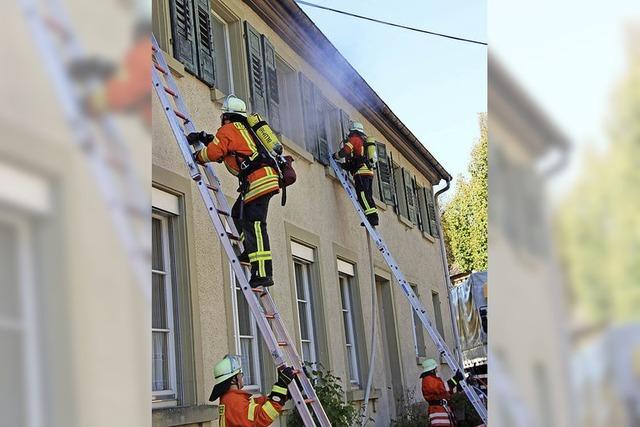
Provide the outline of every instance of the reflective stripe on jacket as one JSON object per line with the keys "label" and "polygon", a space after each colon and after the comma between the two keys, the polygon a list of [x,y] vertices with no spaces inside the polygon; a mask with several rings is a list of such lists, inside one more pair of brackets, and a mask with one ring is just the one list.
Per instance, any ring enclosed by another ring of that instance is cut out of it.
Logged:
{"label": "reflective stripe on jacket", "polygon": [[[255,142],[246,128],[243,123],[236,122],[223,125],[216,134],[213,141],[204,149],[197,154],[201,160],[207,162],[216,162],[222,160],[229,171],[237,176],[240,171],[239,159],[236,154],[247,158],[252,159],[258,156],[258,149]],[[279,191],[279,182],[277,173],[275,169],[269,166],[263,166],[249,174],[247,178],[249,186],[245,194],[245,204],[261,196]]]}
{"label": "reflective stripe on jacket", "polygon": [[366,161],[365,142],[363,137],[359,133],[353,132],[349,134],[349,136],[341,149],[338,153],[338,157],[348,158],[359,158],[365,160],[353,174],[356,175],[367,175],[372,176],[374,175],[373,170],[369,168]]}
{"label": "reflective stripe on jacket", "polygon": [[270,400],[265,396],[254,397],[248,392],[241,390],[229,390],[220,398],[219,413],[219,427],[266,427],[272,424],[282,410],[282,405]]}

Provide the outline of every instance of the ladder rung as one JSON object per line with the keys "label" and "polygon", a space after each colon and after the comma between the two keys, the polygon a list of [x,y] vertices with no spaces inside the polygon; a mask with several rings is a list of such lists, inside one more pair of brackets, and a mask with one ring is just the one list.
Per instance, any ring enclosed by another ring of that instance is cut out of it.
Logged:
{"label": "ladder rung", "polygon": [[214,186],[210,184],[206,184],[207,188],[210,190],[215,191],[213,192],[218,192],[219,190],[219,188]]}
{"label": "ladder rung", "polygon": [[165,86],[163,86],[163,87],[165,91],[166,92],[174,97],[178,97],[178,96],[174,91],[169,88]]}
{"label": "ladder rung", "polygon": [[227,236],[230,240],[235,241],[240,241],[240,238],[232,233],[233,232],[227,232]]}
{"label": "ladder rung", "polygon": [[67,29],[58,21],[50,17],[46,17],[45,16],[44,21],[48,27],[59,33],[62,37],[66,38],[70,38],[70,35]]}
{"label": "ladder rung", "polygon": [[190,121],[184,114],[179,111],[174,109],[174,111],[175,115],[182,119],[185,123],[191,122]]}
{"label": "ladder rung", "polygon": [[307,404],[315,402],[315,399],[312,399],[308,398],[310,399],[306,399],[305,398],[304,403]]}
{"label": "ladder rung", "polygon": [[265,314],[265,318],[269,320],[275,319],[275,315],[273,314]]}
{"label": "ladder rung", "polygon": [[282,347],[288,346],[288,343],[285,341],[278,341],[278,345]]}
{"label": "ladder rung", "polygon": [[221,215],[226,216],[228,217],[232,215],[229,212],[222,209],[217,209],[217,212]]}
{"label": "ladder rung", "polygon": [[162,67],[159,65],[155,63],[154,62],[154,67],[160,71],[162,73],[166,75],[168,74],[167,70],[166,70]]}

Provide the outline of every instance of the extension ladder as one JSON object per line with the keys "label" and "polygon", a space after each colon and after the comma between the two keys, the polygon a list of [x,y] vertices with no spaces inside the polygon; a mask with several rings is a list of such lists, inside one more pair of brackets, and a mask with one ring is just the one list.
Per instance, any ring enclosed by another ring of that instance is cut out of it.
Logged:
{"label": "extension ladder", "polygon": [[[122,138],[112,118],[105,114],[92,119],[86,115],[82,105],[82,99],[102,83],[93,78],[80,82],[72,79],[66,67],[73,61],[86,57],[61,3],[56,0],[20,0],[28,25],[42,56],[49,75],[53,82],[56,93],[66,119],[69,123],[75,145],[83,154],[94,176],[115,228],[118,237],[125,249],[127,258],[131,261],[136,282],[146,300],[151,301],[150,288],[151,243],[148,234],[151,221],[148,196],[137,176],[127,144]],[[101,135],[93,131],[94,124],[100,129]]]}
{"label": "extension ladder", "polygon": [[[355,189],[351,184],[345,171],[339,167],[336,161],[330,157],[330,164],[344,189],[354,206],[362,222],[367,228],[378,249],[382,255],[412,307],[424,326],[446,362],[453,372],[464,370],[459,366],[457,361],[448,348],[444,340],[433,326],[427,316],[427,312],[411,288],[380,234],[368,221],[358,201]],[[487,410],[476,390],[474,390],[464,379],[461,383],[461,385],[465,393],[485,424],[487,424]]]}
{"label": "extension ladder", "polygon": [[[324,427],[331,425],[309,379],[306,375],[300,358],[282,320],[272,297],[266,288],[252,289],[234,250],[234,245],[242,252],[242,243],[232,218],[228,202],[220,186],[220,182],[212,166],[208,164],[202,167],[204,171],[204,176],[193,159],[193,153],[185,136],[196,130],[161,50],[154,36],[152,36],[153,61],[152,74],[153,85],[177,141],[191,177],[197,185],[212,222],[251,311],[268,348],[277,366],[288,365],[293,367],[302,390],[299,389],[296,380],[290,383],[289,388],[292,398],[305,426],[316,426],[310,407],[319,425]],[[196,148],[205,147],[200,143]]]}

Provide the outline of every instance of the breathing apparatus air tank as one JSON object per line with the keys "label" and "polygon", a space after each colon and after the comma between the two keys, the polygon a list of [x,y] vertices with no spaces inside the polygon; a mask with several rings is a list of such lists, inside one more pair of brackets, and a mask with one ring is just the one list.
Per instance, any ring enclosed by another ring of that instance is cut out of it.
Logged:
{"label": "breathing apparatus air tank", "polygon": [[264,147],[273,157],[282,154],[282,146],[275,133],[263,118],[258,114],[252,114],[247,117],[247,121]]}

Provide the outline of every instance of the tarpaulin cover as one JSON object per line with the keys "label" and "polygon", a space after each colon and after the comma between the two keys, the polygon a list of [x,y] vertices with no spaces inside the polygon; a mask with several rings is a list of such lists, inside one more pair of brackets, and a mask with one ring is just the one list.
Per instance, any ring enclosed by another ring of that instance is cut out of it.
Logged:
{"label": "tarpaulin cover", "polygon": [[487,300],[485,294],[484,286],[487,281],[487,272],[475,272],[470,275],[466,281],[459,285],[454,287],[451,292],[451,303],[455,316],[460,337],[460,343],[464,359],[469,360],[486,357],[487,334],[482,327],[482,321],[480,313],[480,309],[486,310],[487,304]]}

